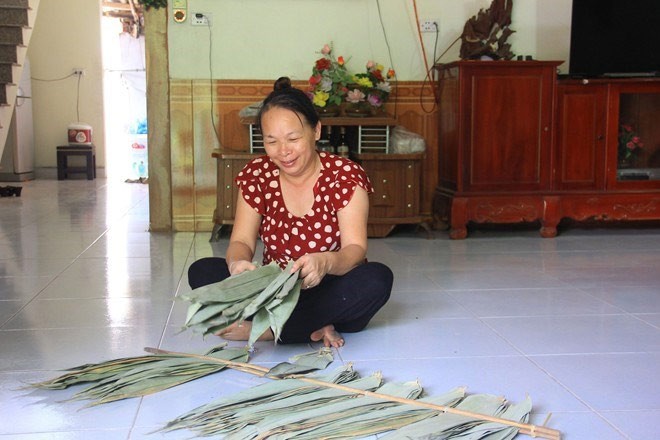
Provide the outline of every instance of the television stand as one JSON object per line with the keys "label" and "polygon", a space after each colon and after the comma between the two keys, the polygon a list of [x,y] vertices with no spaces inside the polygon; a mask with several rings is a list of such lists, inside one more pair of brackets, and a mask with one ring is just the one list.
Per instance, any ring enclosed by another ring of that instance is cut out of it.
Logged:
{"label": "television stand", "polygon": [[[437,66],[437,88],[439,95],[438,185],[434,194],[433,209],[435,218],[450,224],[449,238],[462,239],[468,235],[467,224],[540,222],[540,236],[548,238],[556,236],[558,223],[565,218],[575,221],[660,221],[660,78],[630,78],[556,79],[556,62],[530,61],[497,62],[459,61]],[[619,130],[625,125],[630,125],[645,144],[634,160],[619,161]]]}
{"label": "television stand", "polygon": [[660,72],[656,71],[651,72],[628,72],[612,73],[608,73],[602,74],[603,78],[649,78],[656,77],[660,76]]}

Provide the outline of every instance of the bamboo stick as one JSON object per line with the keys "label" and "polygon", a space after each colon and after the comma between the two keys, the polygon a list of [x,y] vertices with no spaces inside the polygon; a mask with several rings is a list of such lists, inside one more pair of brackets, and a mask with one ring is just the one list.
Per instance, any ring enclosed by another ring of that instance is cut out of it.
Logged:
{"label": "bamboo stick", "polygon": [[[445,406],[373,392],[356,389],[343,385],[319,380],[301,375],[290,375],[283,378],[300,380],[312,384],[341,390],[361,395],[390,401],[398,403],[411,405],[472,418],[496,423],[517,428],[522,434],[550,440],[561,440],[561,432],[547,427],[524,423],[515,421]],[[264,377],[270,369],[247,363],[219,359],[208,356],[170,351],[147,347],[144,351],[155,354],[165,354],[192,357],[208,362],[215,362],[224,364],[231,368]]]}

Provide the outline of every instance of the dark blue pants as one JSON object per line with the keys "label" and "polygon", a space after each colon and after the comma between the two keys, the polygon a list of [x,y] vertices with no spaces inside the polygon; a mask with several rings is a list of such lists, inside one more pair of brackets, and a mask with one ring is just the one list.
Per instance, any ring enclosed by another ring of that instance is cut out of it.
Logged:
{"label": "dark blue pants", "polygon": [[[283,329],[279,342],[284,344],[309,342],[311,333],[329,324],[333,325],[338,332],[358,332],[364,329],[375,314],[389,299],[393,282],[393,274],[387,266],[376,262],[368,262],[356,267],[343,276],[326,275],[318,286],[302,290],[298,303]],[[192,289],[221,281],[230,275],[224,258],[210,257],[195,261],[190,267],[188,273],[189,283]]]}

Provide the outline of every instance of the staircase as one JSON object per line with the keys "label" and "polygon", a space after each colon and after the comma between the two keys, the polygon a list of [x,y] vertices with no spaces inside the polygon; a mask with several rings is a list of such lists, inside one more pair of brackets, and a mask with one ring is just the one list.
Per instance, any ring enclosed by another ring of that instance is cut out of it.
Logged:
{"label": "staircase", "polygon": [[2,157],[6,143],[8,131],[14,110],[18,88],[17,83],[21,75],[29,41],[40,0],[0,0],[0,157]]}

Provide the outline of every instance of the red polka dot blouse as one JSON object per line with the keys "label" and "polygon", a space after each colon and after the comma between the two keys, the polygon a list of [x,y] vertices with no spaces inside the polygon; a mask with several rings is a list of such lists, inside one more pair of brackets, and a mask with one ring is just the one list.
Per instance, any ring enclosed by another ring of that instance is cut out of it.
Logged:
{"label": "red polka dot blouse", "polygon": [[241,189],[245,201],[261,215],[260,237],[264,245],[263,265],[275,260],[283,269],[289,260],[294,260],[308,253],[340,250],[340,233],[337,214],[351,199],[357,185],[372,194],[373,189],[366,173],[361,166],[350,160],[320,151],[321,171],[314,188],[315,199],[311,210],[302,217],[295,216],[287,210],[280,188],[279,169],[266,155],[251,160],[236,177],[235,182]]}

